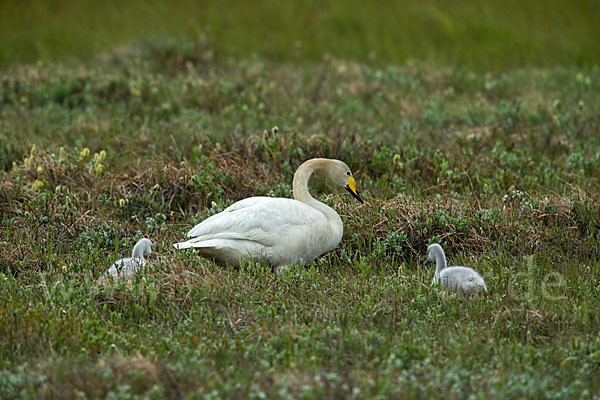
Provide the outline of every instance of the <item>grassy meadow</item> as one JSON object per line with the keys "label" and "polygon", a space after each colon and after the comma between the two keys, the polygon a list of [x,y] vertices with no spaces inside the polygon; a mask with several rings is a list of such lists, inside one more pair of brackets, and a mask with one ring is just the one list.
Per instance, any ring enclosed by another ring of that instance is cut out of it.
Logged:
{"label": "grassy meadow", "polygon": [[110,51],[116,46],[177,36],[194,40],[209,36],[225,54],[246,58],[255,55],[277,60],[320,60],[325,53],[340,58],[362,61],[368,58],[384,62],[403,63],[412,59],[423,60],[436,67],[459,66],[476,70],[501,72],[508,68],[573,64],[583,68],[600,64],[597,0],[494,1],[486,0],[386,0],[382,1],[336,0],[327,1],[303,0],[246,2],[237,0],[181,0],[167,2],[163,0],[107,0],[100,2],[74,0],[0,1],[0,66],[18,61],[31,63],[38,60],[88,59],[103,51]]}
{"label": "grassy meadow", "polygon": [[[342,18],[311,34],[297,26],[270,24],[277,15],[267,5],[256,12],[263,27],[262,45],[215,21],[248,18],[249,9],[232,8],[230,14],[209,0],[204,18],[214,23],[210,31],[182,32],[192,38],[170,39],[169,23],[195,6],[193,2],[146,11],[165,15],[154,31],[160,39],[138,41],[153,25],[111,31],[99,22],[73,35],[99,5],[64,10],[51,2],[29,3],[28,14],[19,14],[20,3],[3,3],[0,17],[14,26],[53,12],[61,18],[8,34],[7,24],[0,23],[0,190],[0,398],[216,399],[407,398],[591,399],[599,397],[600,347],[600,67],[590,44],[599,36],[583,1],[569,8],[556,0],[537,15],[511,1],[505,3],[507,19],[493,17],[488,3],[447,11],[457,37],[448,46],[418,23],[395,48],[391,44],[400,28],[382,40],[376,28],[350,48],[337,41],[347,29],[352,39],[352,18]],[[339,247],[313,262],[278,275],[263,265],[223,268],[191,251],[175,251],[172,247],[192,226],[238,200],[253,195],[291,197],[293,172],[305,160],[314,156],[342,159],[352,168],[364,205],[319,176],[310,179],[311,194],[338,210],[346,229]],[[470,298],[449,294],[430,285],[436,265],[427,261],[427,244],[441,242],[451,265],[471,265],[485,278],[490,294]],[[107,283],[100,279],[113,261],[130,255],[134,243],[143,236],[155,242],[149,268],[133,280]],[[474,26],[459,24],[453,18],[476,16],[509,25],[520,17],[537,21],[539,37],[522,24],[511,35],[489,23],[489,37],[463,47]],[[392,18],[373,4],[361,18],[374,25],[378,18]],[[553,36],[551,17],[577,21]],[[112,23],[126,17],[133,1],[115,13],[101,14]],[[301,25],[312,19],[290,5],[283,22],[297,15]],[[344,15],[339,2],[331,2],[322,15]],[[137,43],[114,48],[126,36]],[[285,26],[281,36],[269,36],[269,31]],[[509,37],[529,37],[528,47]],[[540,43],[550,40],[555,45],[547,52]],[[181,29],[197,25],[184,18]]]}

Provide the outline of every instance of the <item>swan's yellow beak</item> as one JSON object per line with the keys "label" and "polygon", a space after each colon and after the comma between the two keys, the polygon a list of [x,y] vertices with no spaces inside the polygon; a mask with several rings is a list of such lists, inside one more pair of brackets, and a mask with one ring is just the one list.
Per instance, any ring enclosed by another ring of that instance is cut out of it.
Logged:
{"label": "swan's yellow beak", "polygon": [[363,199],[360,195],[356,188],[356,184],[352,176],[350,176],[349,175],[347,184],[345,188],[349,193],[361,203],[365,203]]}

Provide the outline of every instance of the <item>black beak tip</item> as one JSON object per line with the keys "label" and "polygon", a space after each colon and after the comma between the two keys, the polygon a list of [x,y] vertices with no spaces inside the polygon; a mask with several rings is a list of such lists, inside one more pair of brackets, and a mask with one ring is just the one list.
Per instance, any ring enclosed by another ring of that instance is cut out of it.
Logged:
{"label": "black beak tip", "polygon": [[346,190],[356,199],[362,204],[364,204],[364,200],[363,199],[358,191],[356,193],[353,191],[348,187],[346,187]]}

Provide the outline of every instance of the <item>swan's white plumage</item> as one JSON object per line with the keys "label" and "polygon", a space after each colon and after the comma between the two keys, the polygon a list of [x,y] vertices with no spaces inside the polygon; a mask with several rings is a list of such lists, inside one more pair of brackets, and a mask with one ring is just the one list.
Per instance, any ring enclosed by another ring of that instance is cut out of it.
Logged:
{"label": "swan's white plumage", "polygon": [[252,197],[237,202],[218,214],[211,216],[190,230],[187,235],[191,239],[174,245],[177,249],[197,248],[203,256],[211,257],[221,264],[230,265],[238,265],[242,262],[266,262],[280,269],[312,260],[336,247],[341,240],[343,233],[343,225],[340,217],[333,209],[311,197],[307,189],[308,180],[313,171],[321,171],[336,183],[347,186],[353,195],[362,201],[354,185],[354,181],[348,167],[339,160],[314,159],[306,162],[299,168],[294,177],[294,199],[262,197]]}
{"label": "swan's white plumage", "polygon": [[457,266],[447,268],[441,272],[438,279],[442,287],[451,291],[466,293],[472,293],[487,292],[487,288],[483,279],[477,272],[470,268]]}
{"label": "swan's white plumage", "polygon": [[194,247],[203,249],[203,253],[223,264],[239,264],[240,260],[265,261],[274,266],[289,266],[314,259],[339,243],[343,232],[341,229],[329,235],[320,234],[328,231],[328,221],[322,213],[307,205],[294,199],[259,197],[253,197],[239,201],[218,214],[211,216],[191,230],[187,235],[192,239],[176,245],[180,249]]}
{"label": "swan's white plumage", "polygon": [[120,259],[113,263],[107,272],[107,276],[112,276],[115,278],[123,278],[128,279],[132,277],[140,270],[145,267],[147,262],[145,258],[151,254],[151,248],[152,244],[150,240],[143,238],[136,243],[132,252],[132,257]]}
{"label": "swan's white plumage", "polygon": [[433,244],[428,247],[428,261],[436,261],[436,271],[431,284],[439,283],[445,289],[454,292],[473,294],[483,292],[487,292],[487,287],[482,277],[475,271],[472,268],[460,266],[447,267],[445,255],[442,247],[438,244]]}

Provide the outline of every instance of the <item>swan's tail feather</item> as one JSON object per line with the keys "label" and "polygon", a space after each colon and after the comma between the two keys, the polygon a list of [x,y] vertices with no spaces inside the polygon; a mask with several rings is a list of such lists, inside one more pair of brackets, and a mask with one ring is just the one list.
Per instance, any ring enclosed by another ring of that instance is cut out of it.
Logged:
{"label": "swan's tail feather", "polygon": [[189,241],[172,244],[177,249],[200,248],[214,248],[216,247],[214,243],[199,242],[197,241],[191,240]]}

